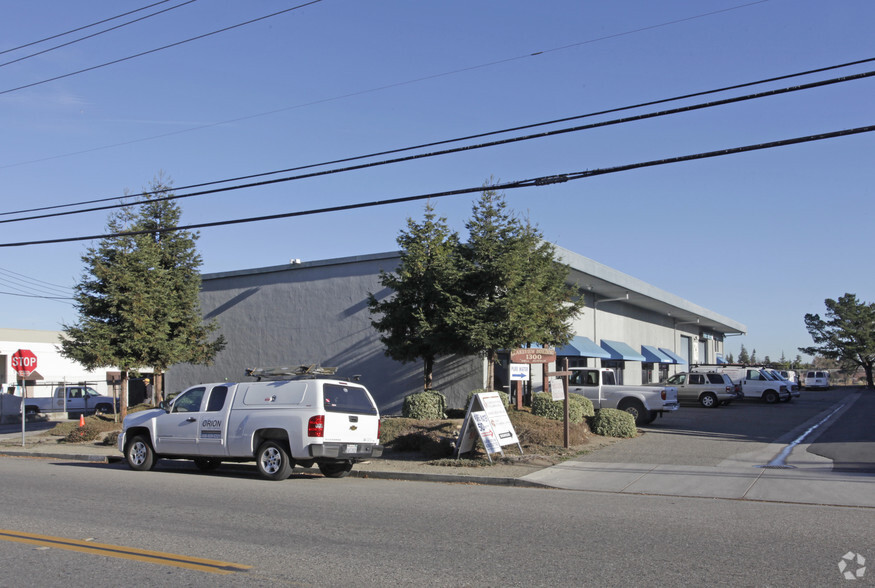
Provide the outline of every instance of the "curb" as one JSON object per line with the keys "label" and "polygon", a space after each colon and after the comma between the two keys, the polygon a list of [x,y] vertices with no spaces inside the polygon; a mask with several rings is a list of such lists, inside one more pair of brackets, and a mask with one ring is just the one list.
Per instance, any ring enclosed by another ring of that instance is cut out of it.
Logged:
{"label": "curb", "polygon": [[353,470],[349,473],[349,477],[398,480],[405,481],[423,481],[443,483],[455,483],[530,488],[547,489],[552,488],[547,485],[516,478],[459,475],[451,474],[436,474],[432,473],[426,474],[402,472],[357,470]]}

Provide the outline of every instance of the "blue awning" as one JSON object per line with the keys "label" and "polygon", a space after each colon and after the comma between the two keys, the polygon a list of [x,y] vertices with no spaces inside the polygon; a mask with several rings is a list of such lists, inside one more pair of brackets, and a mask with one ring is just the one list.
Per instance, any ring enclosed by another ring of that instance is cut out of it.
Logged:
{"label": "blue awning", "polygon": [[660,351],[672,359],[672,363],[679,364],[687,364],[687,361],[673,352],[665,348],[659,348],[659,352]]}
{"label": "blue awning", "polygon": [[601,343],[601,347],[610,354],[610,359],[615,360],[638,361],[645,362],[646,358],[642,355],[634,350],[628,345],[622,342],[606,340],[602,339]]}
{"label": "blue awning", "polygon": [[727,363],[722,354],[716,354],[716,363],[719,364],[725,364]]}
{"label": "blue awning", "polygon": [[581,336],[576,336],[566,345],[556,349],[557,356],[568,356],[587,357],[607,359],[611,358],[610,354],[594,343],[591,339]]}
{"label": "blue awning", "polygon": [[641,354],[646,358],[646,362],[651,363],[661,363],[670,364],[674,363],[671,358],[660,351],[655,346],[641,345]]}

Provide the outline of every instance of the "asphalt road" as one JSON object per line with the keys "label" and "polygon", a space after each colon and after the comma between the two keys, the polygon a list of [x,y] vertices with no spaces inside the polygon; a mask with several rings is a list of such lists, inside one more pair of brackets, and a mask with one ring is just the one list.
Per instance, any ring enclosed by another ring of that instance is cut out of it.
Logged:
{"label": "asphalt road", "polygon": [[641,428],[642,433],[639,437],[601,449],[579,460],[606,463],[637,463],[706,466],[723,465],[746,456],[762,456],[763,466],[780,450],[775,447],[792,443],[836,408],[845,407],[809,434],[806,443],[813,443],[807,450],[837,461],[837,469],[853,468],[862,472],[875,472],[875,429],[871,424],[875,406],[875,392],[863,391],[857,399],[857,388],[838,388],[826,391],[802,391],[801,396],[788,403],[766,404],[757,400],[747,400],[715,408],[704,408],[698,405],[683,405],[680,410],[657,419],[649,426]]}
{"label": "asphalt road", "polygon": [[[54,587],[137,585],[206,587],[266,585],[383,586],[660,586],[664,585],[807,586],[846,585],[837,565],[848,551],[875,559],[875,513],[874,509],[447,484],[390,481],[298,475],[285,482],[270,482],[232,471],[206,476],[183,467],[136,473],[123,465],[99,465],[24,458],[0,458],[4,497],[0,504],[0,585]],[[225,575],[190,568],[196,557],[236,565]],[[49,536],[33,543],[21,543],[21,534]],[[875,574],[868,573],[853,585],[873,585]],[[83,544],[94,544],[100,553],[82,552]]]}

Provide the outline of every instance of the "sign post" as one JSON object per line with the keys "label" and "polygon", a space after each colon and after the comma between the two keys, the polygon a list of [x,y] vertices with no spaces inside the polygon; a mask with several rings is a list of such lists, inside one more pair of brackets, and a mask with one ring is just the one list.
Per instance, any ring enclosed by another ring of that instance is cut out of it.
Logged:
{"label": "sign post", "polygon": [[[556,360],[556,352],[554,348],[519,348],[511,350],[510,355],[510,359],[511,365],[515,364],[548,364]],[[516,406],[518,410],[523,407],[521,390],[518,389],[516,397]],[[544,378],[544,387],[547,388],[546,375]]]}
{"label": "sign post", "polygon": [[37,367],[37,358],[35,354],[28,349],[18,349],[11,357],[11,366],[22,385],[22,395],[20,408],[21,412],[22,432],[22,447],[25,447],[25,429],[26,415],[25,411],[26,391],[26,379]]}

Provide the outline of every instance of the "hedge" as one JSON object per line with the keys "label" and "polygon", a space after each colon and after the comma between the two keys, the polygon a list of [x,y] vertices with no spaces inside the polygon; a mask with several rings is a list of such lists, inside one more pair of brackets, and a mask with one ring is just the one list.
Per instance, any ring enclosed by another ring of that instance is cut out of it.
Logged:
{"label": "hedge", "polygon": [[446,404],[446,397],[441,393],[435,390],[431,390],[408,395],[404,399],[402,409],[402,417],[422,420],[439,420],[445,418]]}
{"label": "hedge", "polygon": [[[539,393],[532,396],[532,414],[555,420],[564,420],[564,401],[554,401],[549,393]],[[584,421],[585,417],[590,417],[594,415],[594,410],[592,402],[583,396],[578,394],[571,393],[569,396],[569,421],[572,423],[580,423]]]}
{"label": "hedge", "polygon": [[592,429],[595,434],[603,436],[631,438],[637,434],[637,430],[634,417],[630,413],[615,409],[607,408],[603,408],[594,416]]}

